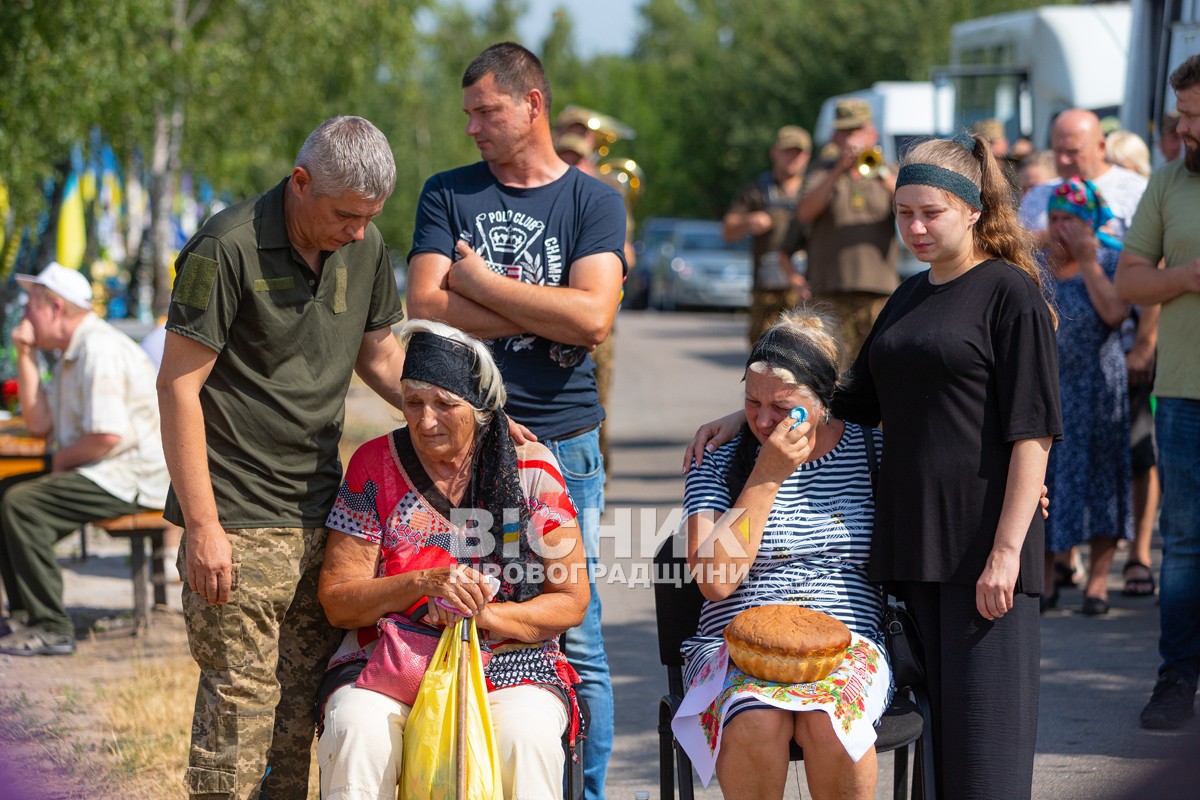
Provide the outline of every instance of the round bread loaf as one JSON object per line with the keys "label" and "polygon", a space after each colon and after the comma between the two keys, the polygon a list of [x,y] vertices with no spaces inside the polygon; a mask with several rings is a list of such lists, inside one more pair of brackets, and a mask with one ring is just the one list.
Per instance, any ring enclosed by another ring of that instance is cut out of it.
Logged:
{"label": "round bread loaf", "polygon": [[845,651],[851,641],[850,630],[844,623],[826,614],[799,606],[780,604],[769,604],[741,611],[725,628],[724,635],[730,656],[739,669],[755,678],[780,683],[803,683],[821,680],[829,675],[843,660]]}

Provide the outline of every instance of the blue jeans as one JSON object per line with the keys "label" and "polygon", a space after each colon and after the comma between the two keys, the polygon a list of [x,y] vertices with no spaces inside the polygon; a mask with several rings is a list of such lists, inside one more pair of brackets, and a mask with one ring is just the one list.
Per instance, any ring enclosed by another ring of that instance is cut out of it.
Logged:
{"label": "blue jeans", "polygon": [[572,500],[576,507],[589,568],[590,600],[582,625],[565,632],[562,642],[569,661],[582,679],[576,692],[585,699],[590,709],[590,724],[584,750],[585,796],[588,800],[604,800],[607,767],[613,744],[613,698],[611,681],[601,626],[601,602],[591,572],[599,557],[599,522],[604,503],[605,472],[599,444],[599,429],[569,439],[544,441],[557,460]]}
{"label": "blue jeans", "polygon": [[1200,400],[1159,397],[1156,415],[1156,430],[1159,446],[1159,467],[1163,490],[1160,524],[1163,546],[1160,586],[1160,654],[1163,660],[1159,673],[1170,669],[1184,675],[1194,686],[1200,673],[1200,522]]}

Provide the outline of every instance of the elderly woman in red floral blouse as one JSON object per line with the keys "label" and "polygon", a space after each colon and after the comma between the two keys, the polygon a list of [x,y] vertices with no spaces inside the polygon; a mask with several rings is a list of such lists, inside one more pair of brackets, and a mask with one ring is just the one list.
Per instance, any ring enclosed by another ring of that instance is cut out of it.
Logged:
{"label": "elderly woman in red floral blouse", "polygon": [[386,615],[412,626],[449,624],[459,615],[474,616],[490,660],[485,669],[505,797],[560,797],[565,756],[560,739],[573,720],[575,674],[558,647],[558,635],[582,620],[590,596],[576,514],[552,454],[535,441],[514,447],[503,410],[506,392],[488,347],[458,330],[436,322],[414,320],[400,332],[406,355],[402,382],[404,426],[357,449],[326,525],[330,530],[318,593],[331,623],[348,630],[322,685],[323,731],[317,746],[324,799],[391,796],[400,779],[401,750],[410,705],[355,684],[378,643],[378,621]]}

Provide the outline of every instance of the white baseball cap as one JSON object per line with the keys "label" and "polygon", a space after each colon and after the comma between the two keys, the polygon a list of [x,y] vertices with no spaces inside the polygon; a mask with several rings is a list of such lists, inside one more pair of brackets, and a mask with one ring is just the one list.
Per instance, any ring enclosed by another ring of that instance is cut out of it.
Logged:
{"label": "white baseball cap", "polygon": [[68,268],[57,262],[51,262],[38,276],[17,275],[16,280],[21,287],[27,289],[33,285],[40,285],[53,292],[71,304],[91,311],[93,294],[91,283],[80,272]]}

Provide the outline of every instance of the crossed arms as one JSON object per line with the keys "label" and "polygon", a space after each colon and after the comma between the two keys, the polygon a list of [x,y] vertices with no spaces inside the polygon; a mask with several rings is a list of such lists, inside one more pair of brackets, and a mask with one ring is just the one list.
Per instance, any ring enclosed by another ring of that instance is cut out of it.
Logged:
{"label": "crossed arms", "polygon": [[595,347],[607,338],[619,305],[622,270],[618,254],[610,252],[586,256],[571,263],[568,286],[541,286],[510,279],[493,272],[479,255],[466,244],[460,241],[456,246],[460,259],[455,262],[441,253],[425,252],[414,255],[409,264],[408,306],[411,317],[441,320],[485,340],[531,333],[564,344]]}

